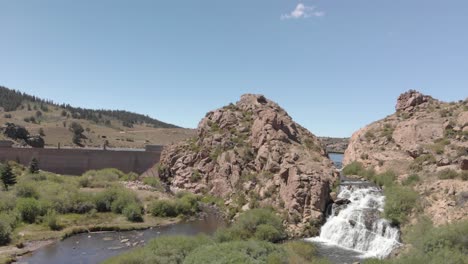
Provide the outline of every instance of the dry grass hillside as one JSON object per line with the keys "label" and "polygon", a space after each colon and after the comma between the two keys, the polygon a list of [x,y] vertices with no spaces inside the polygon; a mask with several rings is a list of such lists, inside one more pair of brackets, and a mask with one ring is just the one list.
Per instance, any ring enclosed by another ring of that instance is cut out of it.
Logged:
{"label": "dry grass hillside", "polygon": [[[25,127],[33,135],[42,133],[46,147],[57,146],[60,142],[60,146],[77,146],[72,142],[73,134],[69,126],[74,122],[78,123],[84,128],[82,144],[87,147],[102,147],[107,140],[110,147],[125,148],[142,148],[148,144],[158,144],[165,145],[177,142],[195,135],[195,130],[176,127],[145,116],[123,111],[115,111],[119,116],[106,115],[106,111],[84,109],[61,105],[35,98],[35,101],[30,100],[31,96],[21,94],[0,86],[2,92],[0,106],[0,127],[6,123],[12,123]],[[4,135],[0,133],[0,139],[6,139]],[[12,105],[9,102],[17,100],[16,104]],[[12,94],[15,98],[11,99],[7,97]],[[121,119],[119,115],[125,115]],[[84,112],[87,116],[83,118]]]}

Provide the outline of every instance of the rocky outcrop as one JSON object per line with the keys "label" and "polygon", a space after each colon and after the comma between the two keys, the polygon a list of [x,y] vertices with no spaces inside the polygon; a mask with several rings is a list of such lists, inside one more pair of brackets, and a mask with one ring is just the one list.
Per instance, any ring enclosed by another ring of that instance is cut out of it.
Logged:
{"label": "rocky outcrop", "polygon": [[411,112],[417,106],[428,102],[433,99],[429,96],[424,95],[414,90],[409,90],[409,91],[400,95],[397,101],[396,107],[395,107],[397,111],[407,111]]}
{"label": "rocky outcrop", "polygon": [[197,193],[207,193],[224,198],[232,216],[239,211],[259,206],[271,206],[284,213],[285,221],[293,235],[304,235],[323,219],[323,214],[330,199],[329,194],[331,185],[337,178],[337,173],[319,139],[297,123],[277,104],[260,95],[246,94],[237,103],[209,112],[199,124],[197,137],[185,142],[169,146],[164,149],[159,167],[160,178],[174,189],[188,190]]}
{"label": "rocky outcrop", "polygon": [[323,137],[319,137],[319,138],[326,149],[328,153],[344,153],[344,152],[348,146],[349,142],[349,138],[341,138]]}
{"label": "rocky outcrop", "polygon": [[[386,117],[367,126],[354,133],[350,139],[350,143],[345,153],[343,162],[345,165],[355,161],[361,162],[366,168],[374,168],[378,173],[387,170],[392,170],[398,174],[401,180],[412,174],[418,174],[422,181],[419,186],[430,188],[438,178],[438,173],[443,170],[450,169],[459,173],[467,166],[468,154],[468,102],[464,101],[445,103],[413,90],[411,90],[399,96],[396,106],[396,113]],[[468,215],[468,208],[458,208],[458,210]],[[453,179],[460,182],[460,187],[467,184],[460,179]],[[428,214],[432,215],[434,211],[428,210]],[[447,214],[438,211],[439,216]],[[441,216],[434,219],[442,219]]]}

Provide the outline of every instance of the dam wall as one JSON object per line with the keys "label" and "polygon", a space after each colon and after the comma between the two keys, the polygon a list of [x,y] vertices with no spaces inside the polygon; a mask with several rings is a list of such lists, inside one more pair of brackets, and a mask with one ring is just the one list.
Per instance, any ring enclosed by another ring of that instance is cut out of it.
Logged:
{"label": "dam wall", "polygon": [[145,150],[115,149],[86,149],[26,148],[0,147],[0,162],[10,161],[15,161],[23,165],[28,166],[32,159],[35,158],[39,161],[39,167],[41,170],[48,171],[60,174],[73,175],[80,175],[89,170],[95,170],[107,168],[116,168],[126,173],[133,172],[141,174],[151,168],[159,161],[162,149],[162,146],[154,146]]}

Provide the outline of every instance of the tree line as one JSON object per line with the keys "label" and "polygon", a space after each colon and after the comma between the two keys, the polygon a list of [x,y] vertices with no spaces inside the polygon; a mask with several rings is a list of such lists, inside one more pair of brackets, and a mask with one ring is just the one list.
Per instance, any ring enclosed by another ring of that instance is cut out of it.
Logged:
{"label": "tree line", "polygon": [[137,124],[149,124],[156,128],[176,128],[177,126],[163,122],[145,115],[144,115],[122,110],[89,109],[78,107],[74,107],[68,104],[60,104],[56,103],[51,100],[47,100],[15,90],[0,86],[0,106],[6,112],[14,111],[25,107],[23,103],[27,103],[28,110],[32,110],[29,103],[38,104],[40,109],[47,113],[49,105],[63,108],[62,115],[69,115],[73,118],[78,119],[83,119],[93,121],[97,123],[103,123],[107,125],[109,124],[109,118],[116,119],[122,122],[123,125],[127,127],[132,127]]}

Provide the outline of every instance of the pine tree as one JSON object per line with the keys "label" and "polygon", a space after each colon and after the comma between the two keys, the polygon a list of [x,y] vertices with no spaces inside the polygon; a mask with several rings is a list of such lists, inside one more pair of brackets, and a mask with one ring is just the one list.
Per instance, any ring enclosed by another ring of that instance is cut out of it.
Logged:
{"label": "pine tree", "polygon": [[37,159],[35,158],[33,158],[30,163],[29,170],[30,173],[37,173],[39,170],[39,163]]}
{"label": "pine tree", "polygon": [[8,190],[8,187],[13,185],[17,183],[16,178],[17,177],[13,174],[11,166],[7,163],[3,168],[1,172],[1,180],[6,190]]}

